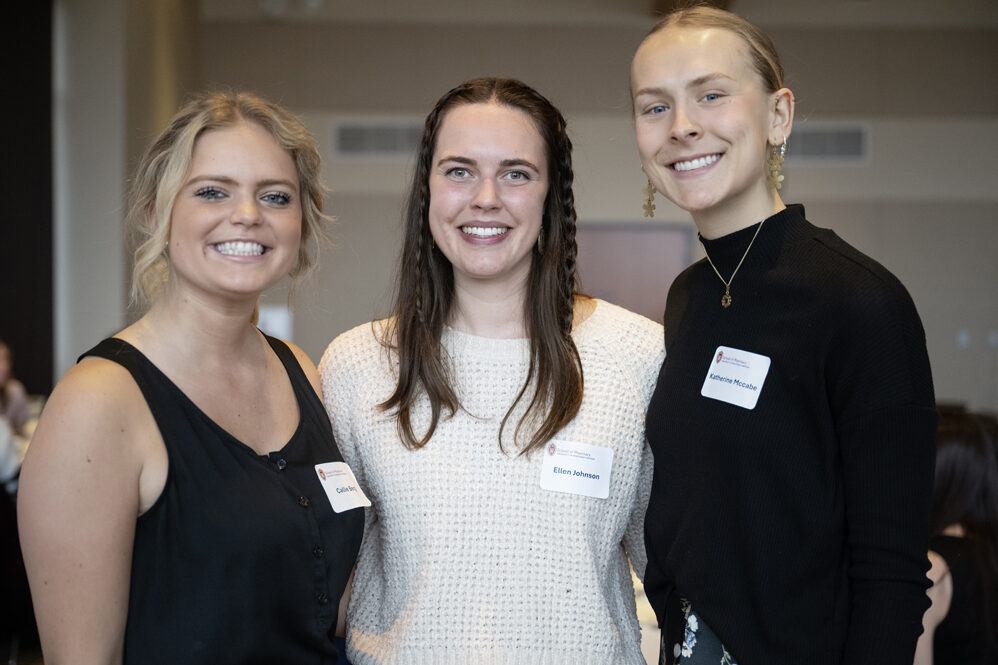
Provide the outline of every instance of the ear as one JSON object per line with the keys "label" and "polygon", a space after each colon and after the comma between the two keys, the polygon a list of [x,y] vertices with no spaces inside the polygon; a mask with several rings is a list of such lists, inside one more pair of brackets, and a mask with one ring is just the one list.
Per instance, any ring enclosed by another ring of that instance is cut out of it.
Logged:
{"label": "ear", "polygon": [[769,138],[769,144],[776,146],[781,145],[786,137],[790,136],[793,123],[795,104],[793,93],[787,88],[781,88],[770,96],[771,104],[771,122]]}

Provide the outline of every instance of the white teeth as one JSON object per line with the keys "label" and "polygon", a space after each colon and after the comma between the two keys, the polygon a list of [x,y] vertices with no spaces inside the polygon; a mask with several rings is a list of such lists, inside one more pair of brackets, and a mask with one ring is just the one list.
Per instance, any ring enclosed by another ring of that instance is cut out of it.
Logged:
{"label": "white teeth", "polygon": [[215,245],[216,250],[223,255],[240,256],[256,256],[264,254],[264,247],[258,243],[245,241],[232,241],[221,243]]}
{"label": "white teeth", "polygon": [[461,227],[461,231],[466,234],[482,237],[487,237],[504,234],[508,231],[508,227],[481,227],[466,226]]}
{"label": "white teeth", "polygon": [[690,161],[676,162],[673,166],[674,170],[682,172],[704,167],[717,161],[720,159],[720,155],[715,154],[709,156],[701,157]]}

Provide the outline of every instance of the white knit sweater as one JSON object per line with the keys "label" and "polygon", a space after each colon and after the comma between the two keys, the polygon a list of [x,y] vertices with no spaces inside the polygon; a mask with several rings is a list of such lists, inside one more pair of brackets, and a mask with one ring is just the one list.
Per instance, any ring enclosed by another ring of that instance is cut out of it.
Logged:
{"label": "white knit sweater", "polygon": [[[585,390],[579,415],[555,438],[613,448],[609,498],[602,499],[541,489],[542,452],[517,457],[510,439],[523,406],[504,431],[505,455],[497,442],[499,423],[524,382],[529,356],[528,340],[483,338],[446,329],[442,339],[453,384],[464,409],[439,424],[429,444],[412,452],[401,445],[393,418],[376,407],[395,389],[397,363],[374,337],[381,324],[364,324],[332,341],[320,362],[324,399],[340,450],[371,500],[348,612],[348,654],[354,665],[488,665],[493,664],[644,665],[627,556],[642,576],[646,562],[642,524],[650,488],[652,460],[644,435],[644,416],[664,354],[661,325],[600,300],[594,312],[572,333],[583,363]],[[423,401],[413,415],[417,435],[428,422],[428,403]]]}

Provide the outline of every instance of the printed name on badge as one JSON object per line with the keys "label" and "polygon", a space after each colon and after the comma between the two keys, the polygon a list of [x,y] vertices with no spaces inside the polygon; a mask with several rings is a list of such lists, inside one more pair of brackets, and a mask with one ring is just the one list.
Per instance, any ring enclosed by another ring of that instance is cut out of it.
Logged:
{"label": "printed name on badge", "polygon": [[712,357],[701,392],[702,396],[718,400],[750,410],[754,409],[761,393],[772,361],[769,357],[725,346],[719,346]]}
{"label": "printed name on badge", "polygon": [[317,475],[334,511],[338,513],[361,507],[370,507],[371,503],[359,486],[352,471],[345,462],[328,462],[315,465]]}
{"label": "printed name on badge", "polygon": [[581,495],[604,499],[609,496],[610,475],[613,461],[613,452],[611,448],[561,440],[551,440],[544,449],[540,483],[542,489]]}

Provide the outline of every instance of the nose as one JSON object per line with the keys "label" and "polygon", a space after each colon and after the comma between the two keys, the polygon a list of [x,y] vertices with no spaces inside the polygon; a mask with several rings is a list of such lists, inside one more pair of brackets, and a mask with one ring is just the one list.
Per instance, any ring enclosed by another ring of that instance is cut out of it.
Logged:
{"label": "nose", "polygon": [[260,211],[258,203],[253,197],[246,197],[245,199],[238,201],[232,214],[231,221],[236,224],[240,224],[250,226],[260,223]]}
{"label": "nose", "polygon": [[696,138],[701,134],[701,130],[695,118],[688,110],[685,105],[677,104],[674,111],[672,124],[670,128],[670,137],[675,141],[683,141]]}
{"label": "nose", "polygon": [[499,202],[495,182],[490,178],[484,178],[476,193],[472,203],[473,207],[486,210],[498,208]]}

